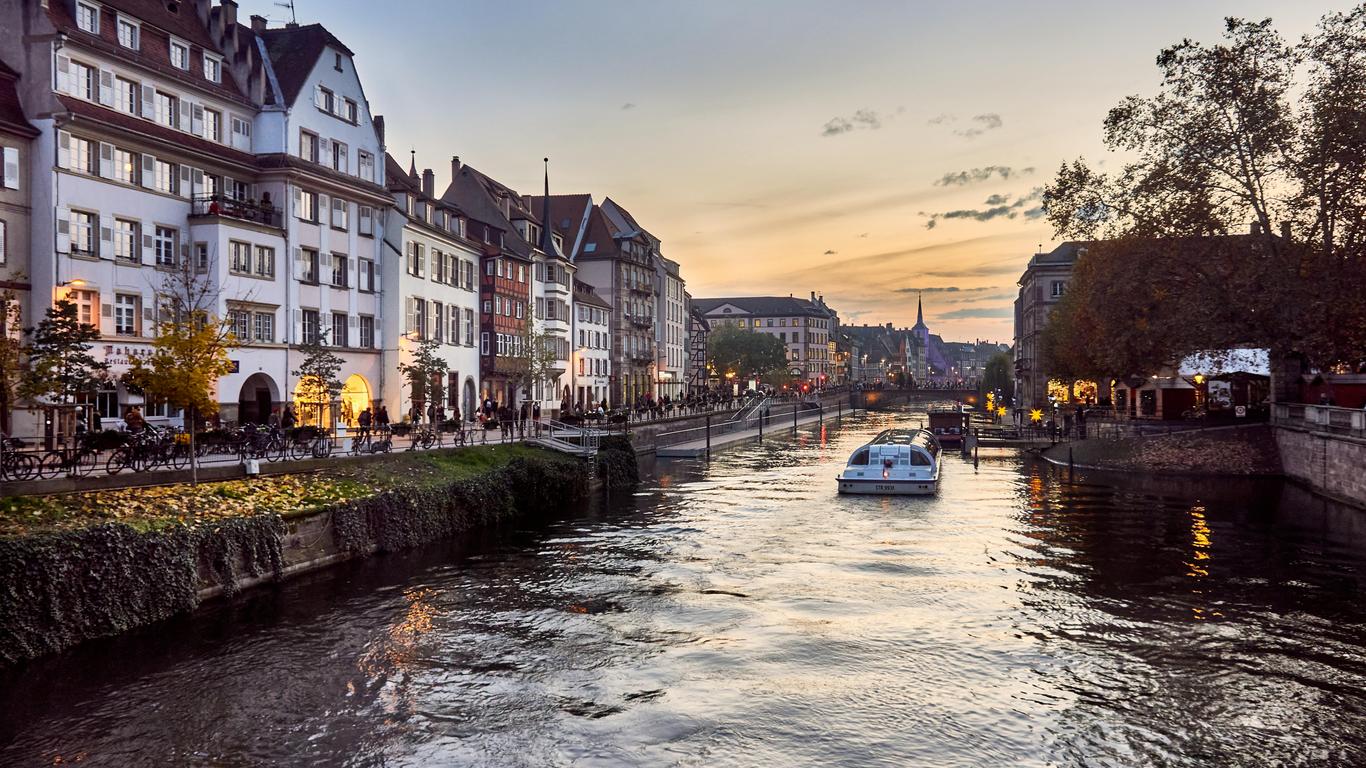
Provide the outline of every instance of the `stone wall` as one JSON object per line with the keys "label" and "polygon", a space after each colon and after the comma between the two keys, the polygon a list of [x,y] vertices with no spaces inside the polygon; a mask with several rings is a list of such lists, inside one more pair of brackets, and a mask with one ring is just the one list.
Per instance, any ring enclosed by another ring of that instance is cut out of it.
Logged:
{"label": "stone wall", "polygon": [[1288,477],[1308,485],[1318,493],[1360,507],[1366,507],[1366,440],[1287,426],[1277,426],[1274,430],[1284,474]]}

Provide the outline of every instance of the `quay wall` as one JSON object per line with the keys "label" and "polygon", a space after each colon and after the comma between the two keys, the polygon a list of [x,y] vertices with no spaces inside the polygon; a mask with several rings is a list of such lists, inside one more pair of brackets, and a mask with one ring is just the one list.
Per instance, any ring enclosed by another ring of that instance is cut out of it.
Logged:
{"label": "quay wall", "polygon": [[593,481],[583,462],[555,455],[519,459],[475,477],[384,491],[295,516],[260,514],[162,530],[139,530],[125,524],[113,523],[60,532],[0,539],[0,668],[57,652],[94,638],[109,636],[193,610],[206,600],[232,596],[245,589],[282,580],[349,559],[412,548],[444,538],[469,535],[520,517],[562,515],[587,499],[598,486],[628,486],[637,480],[634,454],[618,441],[605,440]]}
{"label": "quay wall", "polygon": [[1308,486],[1316,492],[1336,500],[1358,507],[1366,507],[1366,439],[1286,425],[1277,425],[1274,431],[1284,475]]}
{"label": "quay wall", "polygon": [[[632,424],[630,428],[631,443],[638,454],[653,454],[660,444],[660,435],[689,430],[702,430],[707,424],[707,414],[699,414],[655,421],[639,425]],[[827,419],[834,418],[834,414],[840,410],[846,415],[852,414],[853,409],[850,404],[850,395],[846,392],[824,394],[819,401],[825,410]],[[734,415],[733,411],[712,413],[711,417],[713,426],[720,424]],[[772,407],[775,412],[780,411],[790,414],[790,401],[775,401]],[[694,435],[691,439],[702,439],[702,433]],[[774,429],[780,428],[780,424],[774,422]]]}

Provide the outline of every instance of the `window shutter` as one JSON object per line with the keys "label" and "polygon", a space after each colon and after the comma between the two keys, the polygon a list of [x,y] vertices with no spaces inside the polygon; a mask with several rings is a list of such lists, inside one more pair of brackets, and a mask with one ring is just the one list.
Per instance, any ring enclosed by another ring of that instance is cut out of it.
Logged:
{"label": "window shutter", "polygon": [[70,212],[68,208],[61,207],[56,210],[57,218],[56,226],[57,234],[56,238],[57,246],[57,251],[61,253],[69,253],[70,249]]}
{"label": "window shutter", "polygon": [[296,279],[303,279],[307,272],[306,265],[302,248],[296,247],[294,250],[294,260],[296,267]]}
{"label": "window shutter", "polygon": [[188,198],[192,196],[191,183],[191,170],[189,166],[181,165],[179,167],[180,180],[179,191],[180,195]]}
{"label": "window shutter", "polygon": [[358,316],[354,315],[349,315],[349,328],[356,328],[358,325]]}
{"label": "window shutter", "polygon": [[321,85],[315,85],[315,97],[314,102],[316,107],[320,108],[324,108],[325,105],[323,95],[323,91]]}
{"label": "window shutter", "polygon": [[302,343],[302,338],[301,328],[302,322],[302,315],[300,309],[293,309],[293,319],[291,331],[291,338],[294,343]]}
{"label": "window shutter", "polygon": [[190,258],[190,250],[191,246],[187,243],[179,245],[181,263],[188,263]]}
{"label": "window shutter", "polygon": [[101,316],[107,318],[112,317],[113,313],[112,309],[112,304],[106,303],[101,303]]}
{"label": "window shutter", "polygon": [[20,171],[19,166],[18,149],[13,147],[5,147],[3,150],[3,182],[5,188],[16,190],[20,189],[19,174]]}
{"label": "window shutter", "polygon": [[105,215],[101,217],[100,224],[99,238],[101,242],[99,250],[102,258],[114,259],[113,239],[113,218],[109,215]]}
{"label": "window shutter", "polygon": [[99,101],[103,106],[114,106],[113,74],[112,70],[106,69],[100,69]]}
{"label": "window shutter", "polygon": [[435,309],[436,303],[424,301],[424,321],[425,327],[424,332],[424,338],[434,338],[436,335],[436,316]]}
{"label": "window shutter", "polygon": [[294,216],[297,218],[303,218],[302,199],[301,188],[295,186],[291,188],[293,199]]}
{"label": "window shutter", "polygon": [[318,162],[325,165],[331,166],[331,150],[330,141],[326,138],[318,138]]}
{"label": "window shutter", "polygon": [[188,131],[192,125],[191,116],[190,102],[182,98],[179,102],[179,121],[178,126],[181,131]]}
{"label": "window shutter", "polygon": [[148,188],[153,188],[155,184],[156,160],[155,156],[148,154],[142,154],[142,177],[141,182],[143,187]]}
{"label": "window shutter", "polygon": [[319,194],[317,197],[318,211],[318,220],[325,223],[325,222],[329,221],[328,215],[329,207],[329,200],[327,196]]}
{"label": "window shutter", "polygon": [[204,174],[202,170],[195,168],[191,169],[192,179],[192,194],[206,194]]}
{"label": "window shutter", "polygon": [[[332,267],[332,255],[329,253],[320,253],[320,271],[329,271]],[[320,281],[322,280],[322,276],[320,275]]]}
{"label": "window shutter", "polygon": [[155,261],[154,244],[155,240],[153,235],[154,225],[150,225],[144,221],[141,228],[143,233],[142,237],[143,243],[142,263],[145,265],[154,265]]}
{"label": "window shutter", "polygon": [[202,105],[196,103],[191,106],[190,132],[197,136],[204,136],[205,129],[204,122],[204,109]]}
{"label": "window shutter", "polygon": [[404,333],[413,333],[416,323],[415,300],[412,296],[405,299],[405,314]]}
{"label": "window shutter", "polygon": [[70,155],[71,135],[65,131],[58,131],[58,164],[60,168],[67,169],[71,167]]}
{"label": "window shutter", "polygon": [[142,85],[142,111],[141,116],[149,120],[155,120],[155,88],[150,85]]}
{"label": "window shutter", "polygon": [[63,93],[70,93],[73,89],[71,83],[71,74],[70,76],[71,62],[70,57],[62,55],[56,55],[56,90]]}
{"label": "window shutter", "polygon": [[113,161],[113,145],[107,143],[101,142],[99,146],[100,151],[99,162],[99,175],[104,178],[111,178],[114,176]]}

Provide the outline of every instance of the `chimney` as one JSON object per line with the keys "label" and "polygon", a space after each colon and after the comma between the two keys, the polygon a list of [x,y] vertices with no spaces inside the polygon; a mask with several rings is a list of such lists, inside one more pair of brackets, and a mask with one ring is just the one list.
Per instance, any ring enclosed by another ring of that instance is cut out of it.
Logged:
{"label": "chimney", "polygon": [[815,291],[811,291],[810,295],[810,299],[812,303],[815,303],[817,298]]}
{"label": "chimney", "polygon": [[451,171],[452,183],[454,183],[460,172],[462,165],[459,156],[453,156],[451,162]]}
{"label": "chimney", "polygon": [[429,197],[434,197],[434,172],[430,169],[424,169],[422,173],[422,190],[425,195]]}
{"label": "chimney", "polygon": [[222,15],[226,29],[231,30],[237,25],[237,21],[238,3],[234,0],[221,0]]}
{"label": "chimney", "polygon": [[372,118],[372,123],[376,136],[381,147],[385,147],[385,118],[381,115],[374,115]]}
{"label": "chimney", "polygon": [[250,25],[253,33],[259,34],[267,30],[267,21],[265,17],[258,15],[252,15],[250,18]]}

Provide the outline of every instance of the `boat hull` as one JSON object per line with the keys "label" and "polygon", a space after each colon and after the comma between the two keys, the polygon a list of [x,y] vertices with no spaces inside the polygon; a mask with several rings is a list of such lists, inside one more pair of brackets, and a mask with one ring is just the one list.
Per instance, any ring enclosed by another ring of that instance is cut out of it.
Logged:
{"label": "boat hull", "polygon": [[842,494],[895,495],[934,495],[937,491],[938,479],[897,480],[891,479],[838,478],[838,491]]}

